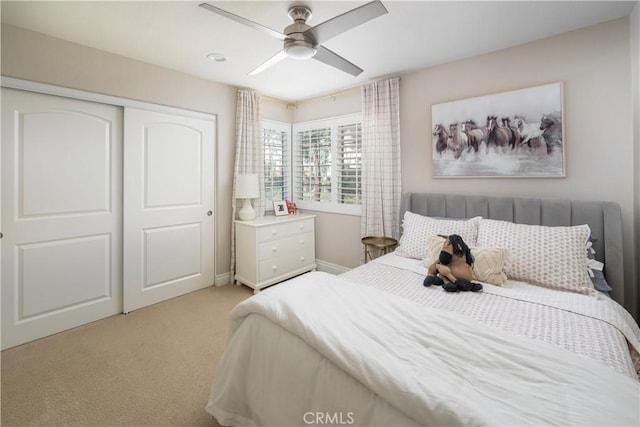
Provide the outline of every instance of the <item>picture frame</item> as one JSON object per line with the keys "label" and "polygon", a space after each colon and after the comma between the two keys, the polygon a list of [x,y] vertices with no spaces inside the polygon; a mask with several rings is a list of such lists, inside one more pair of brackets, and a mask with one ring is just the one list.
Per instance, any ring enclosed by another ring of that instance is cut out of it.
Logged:
{"label": "picture frame", "polygon": [[547,84],[431,105],[431,161],[433,178],[556,178],[566,177],[566,148],[563,99],[564,95],[563,81]]}
{"label": "picture frame", "polygon": [[274,212],[276,216],[288,215],[289,213],[286,202],[281,200],[282,201],[273,201],[274,208]]}

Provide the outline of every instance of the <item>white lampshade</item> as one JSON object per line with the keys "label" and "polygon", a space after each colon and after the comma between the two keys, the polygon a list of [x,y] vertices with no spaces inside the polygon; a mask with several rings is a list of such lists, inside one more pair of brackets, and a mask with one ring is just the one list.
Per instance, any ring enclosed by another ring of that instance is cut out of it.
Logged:
{"label": "white lampshade", "polygon": [[239,174],[236,178],[236,198],[245,199],[251,199],[260,197],[258,174]]}
{"label": "white lampshade", "polygon": [[259,179],[257,174],[239,174],[236,178],[236,198],[245,199],[243,206],[239,211],[239,218],[242,220],[253,220],[257,216],[251,204],[251,199],[260,197]]}

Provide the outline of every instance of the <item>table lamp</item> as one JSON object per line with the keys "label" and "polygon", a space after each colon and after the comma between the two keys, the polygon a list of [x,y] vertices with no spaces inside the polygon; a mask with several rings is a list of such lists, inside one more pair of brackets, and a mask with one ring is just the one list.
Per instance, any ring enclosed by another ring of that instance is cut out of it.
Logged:
{"label": "table lamp", "polygon": [[258,175],[256,174],[239,174],[236,178],[236,188],[235,197],[239,199],[244,199],[244,203],[242,207],[239,211],[239,218],[244,221],[252,220],[256,218],[256,213],[251,204],[251,199],[258,198],[260,197],[260,193]]}

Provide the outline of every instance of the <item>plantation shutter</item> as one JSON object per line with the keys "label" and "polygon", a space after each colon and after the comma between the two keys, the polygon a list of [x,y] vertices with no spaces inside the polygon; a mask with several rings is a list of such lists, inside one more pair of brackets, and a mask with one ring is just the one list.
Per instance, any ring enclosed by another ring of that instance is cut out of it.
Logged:
{"label": "plantation shutter", "polygon": [[266,125],[263,129],[264,167],[265,174],[264,181],[264,195],[266,206],[271,207],[273,201],[279,201],[287,199],[289,194],[289,180],[288,176],[289,166],[288,145],[289,147],[289,133],[284,130],[275,129]]}
{"label": "plantation shutter", "polygon": [[332,160],[331,151],[332,147],[331,140],[331,127],[322,128],[298,131],[297,136],[295,174],[295,178],[298,185],[296,187],[296,198],[305,201],[331,201],[331,166]]}
{"label": "plantation shutter", "polygon": [[349,204],[360,205],[361,201],[361,159],[362,127],[360,122],[338,126],[337,131],[337,154],[336,158],[337,180],[337,202],[341,204]]}

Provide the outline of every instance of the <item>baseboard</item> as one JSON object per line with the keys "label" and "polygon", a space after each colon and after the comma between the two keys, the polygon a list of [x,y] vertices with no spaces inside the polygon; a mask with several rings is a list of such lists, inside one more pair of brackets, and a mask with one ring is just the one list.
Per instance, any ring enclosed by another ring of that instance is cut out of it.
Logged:
{"label": "baseboard", "polygon": [[320,260],[316,260],[317,268],[318,271],[321,271],[336,275],[346,272],[350,270],[350,268],[342,266],[328,262]]}
{"label": "baseboard", "polygon": [[228,272],[221,274],[215,276],[215,286],[223,286],[227,285],[231,283],[230,278],[230,274],[231,273]]}

